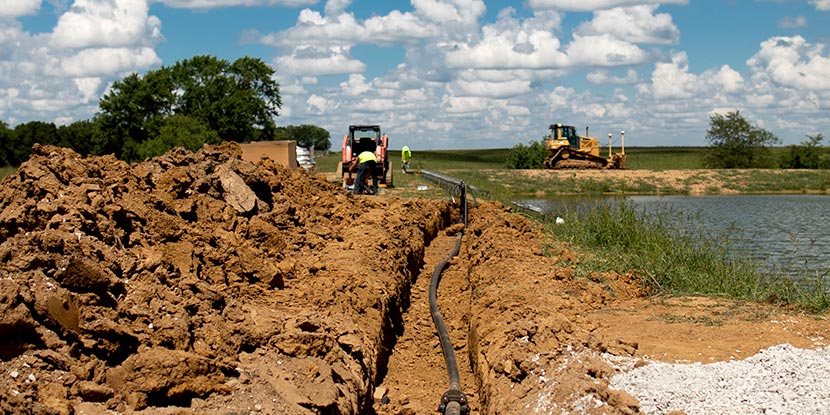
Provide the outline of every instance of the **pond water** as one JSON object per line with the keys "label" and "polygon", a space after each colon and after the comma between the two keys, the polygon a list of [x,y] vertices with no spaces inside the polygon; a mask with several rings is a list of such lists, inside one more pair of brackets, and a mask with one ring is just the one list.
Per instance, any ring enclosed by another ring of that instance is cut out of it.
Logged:
{"label": "pond water", "polygon": [[[687,218],[690,226],[700,226],[704,231],[726,236],[735,243],[737,249],[759,262],[766,272],[783,274],[796,278],[821,276],[826,279],[830,274],[830,195],[800,195],[727,195],[705,196],[633,196],[625,198],[647,214],[659,212],[677,212]],[[536,201],[522,201],[535,206],[548,213],[555,214],[562,201]]]}

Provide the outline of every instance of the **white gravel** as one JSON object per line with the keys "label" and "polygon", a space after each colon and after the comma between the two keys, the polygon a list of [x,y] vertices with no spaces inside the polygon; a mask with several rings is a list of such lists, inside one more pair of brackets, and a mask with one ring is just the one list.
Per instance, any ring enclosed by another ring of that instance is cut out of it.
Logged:
{"label": "white gravel", "polygon": [[613,376],[610,386],[615,389],[626,391],[640,401],[642,411],[651,415],[667,414],[674,410],[684,411],[689,415],[746,415],[750,414],[787,415],[830,414],[830,348],[811,350],[798,349],[788,344],[782,344],[762,350],[755,355],[741,361],[719,362],[708,364],[672,364],[656,362]]}

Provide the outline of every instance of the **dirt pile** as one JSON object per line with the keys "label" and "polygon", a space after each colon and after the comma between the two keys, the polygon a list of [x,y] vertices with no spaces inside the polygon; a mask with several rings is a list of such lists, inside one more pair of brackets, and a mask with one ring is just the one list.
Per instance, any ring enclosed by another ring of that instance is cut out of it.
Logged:
{"label": "dirt pile", "polygon": [[300,413],[304,412],[358,413],[370,395],[391,310],[399,310],[407,279],[420,265],[424,243],[450,221],[450,206],[439,201],[357,200],[329,184],[265,161],[258,166],[241,160],[238,146],[207,147],[195,154],[178,150],[132,167],[111,157],[82,158],[68,149],[37,146],[31,159],[3,181],[0,210],[2,274],[0,281],[2,393],[0,411],[7,413],[94,413],[109,409],[118,411],[188,407],[199,413],[258,410],[268,413]]}
{"label": "dirt pile", "polygon": [[[426,276],[445,253],[438,252],[459,229],[459,208],[449,201],[396,198],[392,188],[385,197],[355,196],[300,169],[288,170],[267,159],[255,164],[242,160],[239,145],[228,144],[191,153],[180,149],[132,166],[110,157],[83,158],[69,149],[37,146],[30,160],[3,181],[0,199],[0,412],[26,414],[401,414],[430,413],[446,388],[444,361],[428,316],[410,316],[424,310]],[[670,349],[673,360],[702,355],[688,338],[708,336],[696,319],[675,324],[652,317],[679,312],[663,303],[659,310],[643,302],[636,276],[599,273],[576,275],[577,256],[563,243],[548,239],[537,224],[494,202],[471,207],[461,250],[451,262],[439,298],[464,374],[465,393],[472,398],[471,414],[551,413],[639,414],[639,402],[625,392],[608,388],[616,369],[600,355],[640,359]],[[745,328],[774,326],[784,318],[769,313],[760,325],[755,311],[756,320],[739,323],[731,344],[723,330],[710,332],[727,352],[752,337],[752,348],[768,346],[770,341],[830,337],[827,323],[791,324],[774,338]],[[390,394],[375,402],[373,395],[380,384]],[[705,304],[696,311],[711,313],[715,308]]]}

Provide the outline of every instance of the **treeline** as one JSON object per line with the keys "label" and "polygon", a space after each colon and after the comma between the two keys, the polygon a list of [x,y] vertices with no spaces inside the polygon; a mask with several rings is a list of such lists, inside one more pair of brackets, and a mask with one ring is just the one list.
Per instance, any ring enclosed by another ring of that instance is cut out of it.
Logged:
{"label": "treeline", "polygon": [[[820,169],[830,169],[830,143],[826,146],[821,145],[825,138],[822,134],[806,135],[807,139],[799,144],[786,146],[786,152],[773,152],[771,147],[780,143],[780,139],[771,132],[751,124],[737,111],[724,114],[716,114],[710,117],[710,125],[706,137],[709,144],[703,161],[706,168],[719,169],[746,168]],[[506,167],[512,169],[534,169],[543,168],[544,159],[549,155],[545,143],[547,136],[538,141],[532,140],[527,144],[517,144],[511,150],[506,160]]]}
{"label": "treeline", "polygon": [[274,70],[258,58],[244,57],[232,62],[210,56],[197,56],[141,75],[132,74],[114,83],[110,89],[99,101],[99,110],[93,118],[62,126],[40,121],[32,121],[10,128],[7,123],[0,121],[0,164],[16,166],[28,159],[33,145],[37,143],[68,147],[83,155],[113,154],[124,161],[139,161],[162,154],[179,145],[195,152],[205,144],[216,144],[226,141],[243,142],[281,140],[294,140],[301,146],[327,151],[331,146],[329,131],[313,125],[277,127],[274,120],[279,114],[282,104],[278,83],[273,78]]}

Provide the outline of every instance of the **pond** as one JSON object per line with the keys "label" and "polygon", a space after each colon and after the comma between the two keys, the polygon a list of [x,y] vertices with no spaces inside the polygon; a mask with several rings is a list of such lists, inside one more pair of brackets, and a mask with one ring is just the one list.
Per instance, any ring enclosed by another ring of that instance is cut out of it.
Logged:
{"label": "pond", "polygon": [[[787,275],[796,278],[821,276],[825,278],[830,274],[830,195],[727,195],[705,196],[632,196],[625,198],[646,214],[661,212],[676,212],[686,218],[687,226],[700,226],[704,231],[726,236],[735,243],[735,248],[762,264],[762,271]],[[562,201],[525,200],[524,203],[539,207],[542,212],[555,214]]]}

